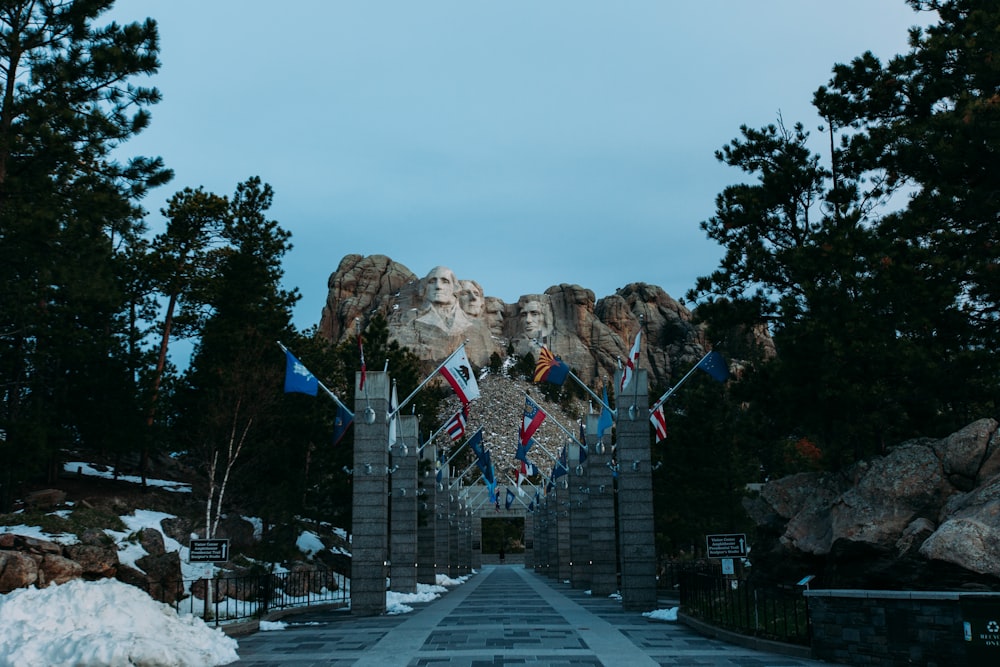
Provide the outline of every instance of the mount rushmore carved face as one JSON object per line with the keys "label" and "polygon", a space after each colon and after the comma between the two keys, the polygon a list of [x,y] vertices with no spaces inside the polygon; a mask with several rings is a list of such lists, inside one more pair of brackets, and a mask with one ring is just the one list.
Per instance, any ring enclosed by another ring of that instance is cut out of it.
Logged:
{"label": "mount rushmore carved face", "polygon": [[518,315],[524,336],[529,339],[536,339],[540,342],[551,333],[553,319],[550,304],[537,297],[522,297],[518,303]]}
{"label": "mount rushmore carved face", "polygon": [[446,267],[438,266],[430,271],[425,279],[425,298],[427,302],[436,306],[454,306],[458,300],[457,294],[458,282],[453,272]]}

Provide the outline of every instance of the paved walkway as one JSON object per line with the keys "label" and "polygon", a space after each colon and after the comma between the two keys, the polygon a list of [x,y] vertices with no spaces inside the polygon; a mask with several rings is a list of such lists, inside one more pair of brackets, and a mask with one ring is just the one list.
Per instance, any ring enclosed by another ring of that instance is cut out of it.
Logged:
{"label": "paved walkway", "polygon": [[484,667],[498,665],[605,666],[699,665],[714,667],[791,667],[828,664],[748,649],[703,637],[682,624],[651,620],[636,612],[623,611],[620,602],[609,598],[595,598],[518,566],[488,566],[435,601],[417,605],[409,614],[375,617],[355,617],[343,610],[313,612],[286,618],[288,628],[239,638],[240,666],[278,665],[291,667],[356,665],[377,667],[466,666]]}

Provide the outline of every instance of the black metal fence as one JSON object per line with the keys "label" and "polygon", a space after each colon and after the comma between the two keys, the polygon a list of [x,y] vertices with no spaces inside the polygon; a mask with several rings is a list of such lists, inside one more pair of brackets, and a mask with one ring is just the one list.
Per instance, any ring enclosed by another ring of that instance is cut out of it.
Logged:
{"label": "black metal fence", "polygon": [[219,577],[214,579],[182,580],[147,584],[147,592],[154,598],[169,604],[180,614],[193,614],[217,626],[261,618],[269,612],[295,607],[338,604],[349,605],[349,581],[344,575],[329,571],[303,571],[241,576]]}
{"label": "black metal fence", "polygon": [[685,613],[718,627],[739,633],[790,643],[809,645],[810,639],[807,603],[801,588],[790,586],[760,586],[750,580],[726,576],[713,568],[681,568],[677,575],[679,583],[681,607]]}

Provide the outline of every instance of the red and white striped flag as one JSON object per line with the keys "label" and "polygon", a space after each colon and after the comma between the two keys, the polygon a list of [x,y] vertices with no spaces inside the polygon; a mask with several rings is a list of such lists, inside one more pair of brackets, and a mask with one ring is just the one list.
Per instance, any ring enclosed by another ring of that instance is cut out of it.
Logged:
{"label": "red and white striped flag", "polygon": [[463,410],[459,410],[448,422],[446,426],[446,430],[449,436],[453,441],[457,441],[464,437],[466,429],[466,418]]}
{"label": "red and white striped flag", "polygon": [[658,443],[666,438],[667,434],[667,430],[665,422],[665,417],[662,403],[650,414],[650,420],[653,425],[655,433],[655,442]]}

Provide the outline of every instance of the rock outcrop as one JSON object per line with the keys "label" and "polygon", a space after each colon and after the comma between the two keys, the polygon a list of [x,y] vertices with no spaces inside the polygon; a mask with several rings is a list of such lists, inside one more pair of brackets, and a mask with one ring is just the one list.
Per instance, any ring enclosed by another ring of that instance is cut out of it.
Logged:
{"label": "rock outcrop", "polygon": [[834,587],[941,587],[968,584],[1000,589],[1000,473],[995,462],[1000,441],[997,420],[982,419],[941,440],[925,439],[903,443],[883,457],[859,463],[841,473],[801,473],[764,484],[759,497],[745,500],[744,506],[758,527],[756,561],[768,575],[794,578],[800,574],[819,574],[825,578],[825,584]]}
{"label": "rock outcrop", "polygon": [[319,326],[320,333],[336,344],[353,337],[378,313],[388,321],[390,337],[430,364],[440,362],[463,341],[472,364],[485,367],[494,352],[504,359],[511,347],[516,354],[537,353],[542,344],[561,357],[584,382],[613,377],[619,358],[625,358],[642,323],[641,358],[653,384],[666,385],[692,366],[707,350],[702,328],[692,323],[692,313],[658,287],[642,283],[630,283],[612,295],[596,300],[593,292],[578,285],[562,284],[548,287],[543,293],[523,295],[513,304],[486,294],[476,280],[457,278],[447,267],[435,267],[423,278],[383,255],[346,255],[328,281],[328,295]]}

